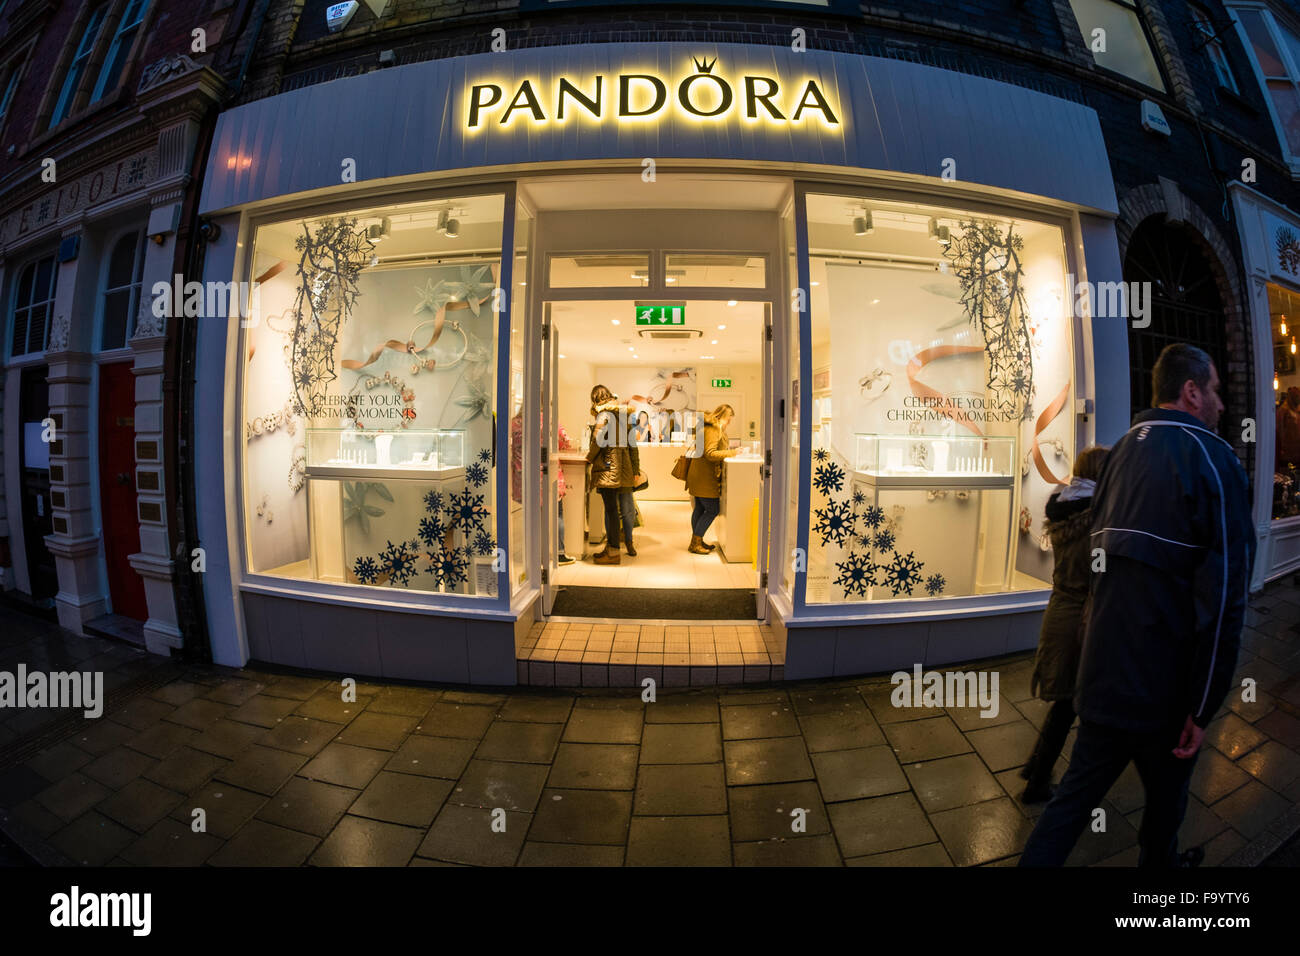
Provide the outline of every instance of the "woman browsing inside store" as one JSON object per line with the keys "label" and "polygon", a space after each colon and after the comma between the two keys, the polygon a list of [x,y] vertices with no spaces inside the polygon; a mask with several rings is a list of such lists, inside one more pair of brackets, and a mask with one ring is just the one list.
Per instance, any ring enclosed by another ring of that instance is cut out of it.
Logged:
{"label": "woman browsing inside store", "polygon": [[[590,472],[589,487],[594,487],[601,496],[604,506],[606,533],[606,547],[594,556],[594,563],[602,565],[617,565],[621,563],[621,538],[626,540],[629,555],[635,556],[632,540],[632,530],[635,524],[635,512],[632,491],[641,481],[639,455],[630,434],[629,408],[620,404],[616,396],[605,385],[596,385],[591,392],[591,413],[593,417],[587,455]],[[620,537],[620,519],[623,533]]]}
{"label": "woman browsing inside store", "polygon": [[716,546],[704,542],[703,537],[720,510],[722,462],[736,454],[730,447],[726,432],[734,416],[734,410],[730,405],[723,404],[703,416],[703,428],[695,431],[697,446],[689,462],[686,480],[686,490],[694,499],[691,523],[692,537],[687,550],[696,554],[710,554]]}

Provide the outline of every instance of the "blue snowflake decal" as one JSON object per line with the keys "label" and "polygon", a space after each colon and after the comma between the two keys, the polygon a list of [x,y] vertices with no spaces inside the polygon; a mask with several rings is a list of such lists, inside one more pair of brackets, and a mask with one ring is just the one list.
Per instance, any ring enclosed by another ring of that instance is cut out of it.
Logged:
{"label": "blue snowflake decal", "polygon": [[859,489],[854,489],[852,496],[852,500],[855,505],[861,505],[865,503],[866,499],[866,494]]}
{"label": "blue snowflake decal", "polygon": [[400,542],[395,545],[388,540],[387,547],[380,555],[380,568],[388,574],[391,583],[397,585],[408,586],[409,581],[416,572],[416,555],[407,542]]}
{"label": "blue snowflake decal", "polygon": [[873,529],[878,528],[885,518],[884,512],[882,508],[873,505],[868,507],[862,514],[863,520],[867,526]]}
{"label": "blue snowflake decal", "polygon": [[425,545],[431,547],[437,546],[446,535],[447,527],[442,518],[435,513],[433,517],[425,517],[420,520],[418,526],[418,538]]}
{"label": "blue snowflake decal", "polygon": [[897,596],[901,593],[912,594],[912,589],[921,583],[921,573],[924,563],[916,560],[913,552],[909,552],[905,557],[896,551],[892,562],[883,568],[885,576],[885,584],[890,588],[892,595]]}
{"label": "blue snowflake decal", "polygon": [[491,459],[491,451],[488,449],[481,449],[477,456],[478,461],[487,464]]}
{"label": "blue snowflake decal", "polygon": [[873,545],[877,551],[883,552],[893,548],[896,540],[893,532],[887,529],[881,529],[875,533],[873,540]]}
{"label": "blue snowflake decal", "polygon": [[423,497],[426,512],[436,515],[442,511],[443,505],[443,496],[441,492],[432,490],[425,493]]}
{"label": "blue snowflake decal", "polygon": [[817,466],[814,473],[813,484],[816,489],[824,494],[829,495],[833,492],[838,492],[843,488],[845,477],[844,471],[834,462],[829,462]]}
{"label": "blue snowflake decal", "polygon": [[485,531],[478,533],[475,537],[473,543],[473,553],[479,556],[491,556],[495,549],[495,543],[492,537]]}
{"label": "blue snowflake decal", "polygon": [[463,532],[467,535],[484,530],[483,521],[487,516],[487,512],[483,505],[485,495],[475,495],[467,488],[462,494],[449,494],[448,510],[453,519],[459,524]]}
{"label": "blue snowflake decal", "polygon": [[815,509],[816,518],[815,531],[821,537],[823,546],[833,541],[837,545],[843,545],[847,537],[852,538],[854,517],[847,503],[830,501],[825,509]]}
{"label": "blue snowflake decal", "polygon": [[936,573],[929,576],[925,582],[925,589],[927,593],[932,596],[940,594],[944,589],[946,585],[946,581],[941,573]]}
{"label": "blue snowflake decal", "polygon": [[813,459],[820,462],[828,460],[828,452],[824,449],[818,448],[813,453]]}
{"label": "blue snowflake decal", "polygon": [[374,560],[367,556],[358,557],[354,565],[353,571],[359,582],[366,584],[372,584],[378,579],[379,569]]}
{"label": "blue snowflake decal", "polygon": [[477,487],[481,486],[487,482],[489,475],[488,470],[483,464],[473,463],[466,468],[466,478],[473,486]]}
{"label": "blue snowflake decal", "polygon": [[427,556],[430,562],[429,572],[435,576],[439,584],[452,587],[467,580],[467,570],[469,562],[458,547],[428,552]]}
{"label": "blue snowflake decal", "polygon": [[876,576],[881,567],[873,563],[868,556],[852,552],[846,561],[835,563],[840,572],[835,582],[843,588],[846,597],[854,594],[865,595],[867,587],[878,584]]}

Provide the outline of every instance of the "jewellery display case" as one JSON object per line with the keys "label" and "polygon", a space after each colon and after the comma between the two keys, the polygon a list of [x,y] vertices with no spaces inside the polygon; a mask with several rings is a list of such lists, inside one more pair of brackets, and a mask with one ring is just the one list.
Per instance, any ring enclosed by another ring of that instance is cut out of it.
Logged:
{"label": "jewellery display case", "polygon": [[444,480],[463,476],[465,467],[465,433],[463,429],[404,429],[393,433],[343,427],[310,427],[306,429],[307,477],[351,478],[378,477],[426,478]]}
{"label": "jewellery display case", "polygon": [[[1017,479],[1014,437],[898,435],[856,435],[856,466],[850,486],[861,515],[880,514],[882,523],[869,532],[875,546],[880,546],[879,530],[887,527],[891,547],[903,546],[931,571],[943,574],[944,594],[954,596],[1005,591],[1014,572],[1012,511]],[[901,596],[882,586],[871,588],[867,598],[876,600]]]}
{"label": "jewellery display case", "polygon": [[895,435],[859,435],[856,439],[856,476],[870,486],[900,488],[913,487],[924,488],[1011,489],[1014,483],[1015,439],[1010,437]]}

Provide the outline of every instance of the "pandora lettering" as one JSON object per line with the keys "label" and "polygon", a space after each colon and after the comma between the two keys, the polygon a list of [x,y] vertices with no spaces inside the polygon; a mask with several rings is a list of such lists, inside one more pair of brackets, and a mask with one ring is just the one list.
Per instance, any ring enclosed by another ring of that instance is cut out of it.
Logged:
{"label": "pandora lettering", "polygon": [[507,126],[520,117],[535,123],[563,122],[572,117],[620,122],[654,118],[670,109],[682,111],[687,117],[702,121],[726,119],[739,114],[746,120],[776,124],[798,123],[814,118],[829,128],[841,124],[836,107],[815,79],[802,80],[783,88],[779,79],[756,73],[730,78],[714,72],[716,60],[694,59],[695,71],[675,83],[650,73],[623,73],[613,77],[599,74],[580,81],[561,76],[549,88],[539,81],[525,79],[512,87],[488,81],[470,86],[466,99],[466,126],[471,131],[490,125]]}

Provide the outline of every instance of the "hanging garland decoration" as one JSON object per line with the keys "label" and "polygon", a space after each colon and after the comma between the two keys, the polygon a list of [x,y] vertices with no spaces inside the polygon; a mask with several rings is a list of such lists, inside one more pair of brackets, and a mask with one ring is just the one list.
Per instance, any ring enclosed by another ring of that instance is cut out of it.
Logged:
{"label": "hanging garland decoration", "polygon": [[986,358],[987,388],[999,410],[1021,421],[1032,417],[1033,372],[1032,347],[1028,323],[1028,307],[1023,285],[1020,255],[1023,249],[1023,238],[1014,233],[1014,224],[1009,225],[1004,236],[997,222],[973,219],[959,224],[943,254],[951,262],[961,289],[961,301],[974,328],[982,336]]}
{"label": "hanging garland decoration", "polygon": [[300,282],[294,306],[292,369],[296,400],[306,415],[313,417],[321,413],[329,384],[337,378],[334,355],[340,328],[351,312],[359,295],[358,278],[363,267],[371,260],[372,247],[354,219],[322,219],[313,235],[307,223],[303,223],[303,234],[294,241],[300,256],[297,272]]}

